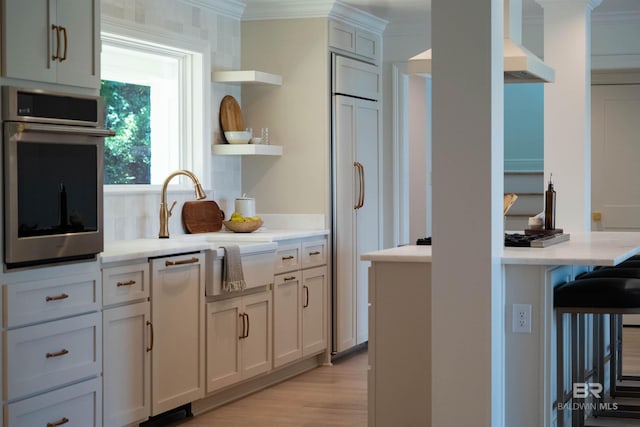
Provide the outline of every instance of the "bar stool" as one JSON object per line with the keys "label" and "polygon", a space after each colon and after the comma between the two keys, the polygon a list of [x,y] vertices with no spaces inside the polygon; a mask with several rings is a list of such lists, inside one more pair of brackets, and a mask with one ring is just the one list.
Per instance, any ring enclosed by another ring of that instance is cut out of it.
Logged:
{"label": "bar stool", "polygon": [[[611,351],[610,378],[610,393],[611,397],[640,397],[640,387],[636,386],[624,385],[619,384],[618,381],[640,381],[640,376],[623,375],[622,368],[622,350],[623,342],[622,337],[623,323],[623,319],[622,315],[612,315],[610,323]],[[635,278],[640,278],[640,268],[632,266],[640,264],[640,258],[634,257],[614,267],[602,267],[596,270],[577,276],[576,279],[591,278],[599,277],[603,278],[612,277]],[[601,362],[606,363],[606,357]]]}
{"label": "bar stool", "polygon": [[[571,375],[572,383],[585,383],[585,350],[584,315],[595,314],[598,321],[594,323],[594,346],[595,352],[594,371],[586,377],[594,377],[593,383],[602,383],[603,376],[604,354],[603,315],[617,316],[623,314],[640,313],[640,280],[637,273],[625,268],[616,269],[612,268],[606,273],[604,268],[581,276],[575,280],[558,286],[554,290],[554,306],[556,310],[557,346],[557,381],[558,427],[564,427],[564,404],[572,397],[565,394],[564,379],[564,347],[563,314],[571,314]],[[638,407],[618,405],[616,413],[597,410],[595,415],[612,415],[639,418]],[[584,426],[584,405],[578,405],[572,416],[572,424],[574,426]],[[602,394],[596,400],[596,407],[600,409],[602,401]],[[579,398],[576,403],[585,403],[583,398]]]}

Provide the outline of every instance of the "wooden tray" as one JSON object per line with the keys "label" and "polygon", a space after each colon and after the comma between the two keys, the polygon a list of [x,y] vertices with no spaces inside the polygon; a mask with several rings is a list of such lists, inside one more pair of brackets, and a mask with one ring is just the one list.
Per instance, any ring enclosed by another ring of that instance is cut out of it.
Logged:
{"label": "wooden tray", "polygon": [[221,231],[224,215],[215,201],[188,201],[184,203],[182,210],[182,220],[186,230],[190,233],[194,234],[199,233]]}
{"label": "wooden tray", "polygon": [[232,131],[243,131],[245,130],[243,118],[239,104],[233,96],[227,95],[222,100],[220,106],[220,112],[219,114],[221,127],[223,132]]}

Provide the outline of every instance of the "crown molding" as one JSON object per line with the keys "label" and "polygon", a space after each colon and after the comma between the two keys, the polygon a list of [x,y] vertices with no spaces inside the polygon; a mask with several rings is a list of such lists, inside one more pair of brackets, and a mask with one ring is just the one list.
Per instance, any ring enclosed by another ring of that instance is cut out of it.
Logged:
{"label": "crown molding", "polygon": [[204,9],[226,17],[239,20],[242,18],[246,5],[243,1],[235,0],[178,0],[186,4]]}
{"label": "crown molding", "polygon": [[345,4],[338,0],[308,0],[303,2],[299,0],[266,0],[258,2],[251,2],[247,6],[242,19],[247,21],[258,20],[286,19],[309,18],[330,18],[379,34],[383,33],[388,22],[371,14]]}

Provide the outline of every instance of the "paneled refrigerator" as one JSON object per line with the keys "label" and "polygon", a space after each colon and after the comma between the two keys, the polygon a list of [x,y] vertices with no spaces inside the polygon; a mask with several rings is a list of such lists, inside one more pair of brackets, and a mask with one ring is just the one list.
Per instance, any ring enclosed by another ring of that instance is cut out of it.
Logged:
{"label": "paneled refrigerator", "polygon": [[333,353],[340,353],[368,340],[368,264],[360,260],[360,254],[379,249],[381,244],[380,160],[381,122],[381,78],[379,68],[372,64],[332,54],[332,188],[333,296],[332,300],[333,320]]}

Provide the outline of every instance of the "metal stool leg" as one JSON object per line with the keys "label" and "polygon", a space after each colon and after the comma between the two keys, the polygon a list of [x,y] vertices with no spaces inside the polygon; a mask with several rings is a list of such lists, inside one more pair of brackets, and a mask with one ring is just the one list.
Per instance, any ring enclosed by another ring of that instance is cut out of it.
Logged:
{"label": "metal stool leg", "polygon": [[563,332],[564,316],[562,311],[558,309],[556,312],[556,354],[557,358],[556,362],[557,366],[556,368],[557,408],[557,427],[564,427],[564,405],[565,401],[564,384],[564,336]]}

